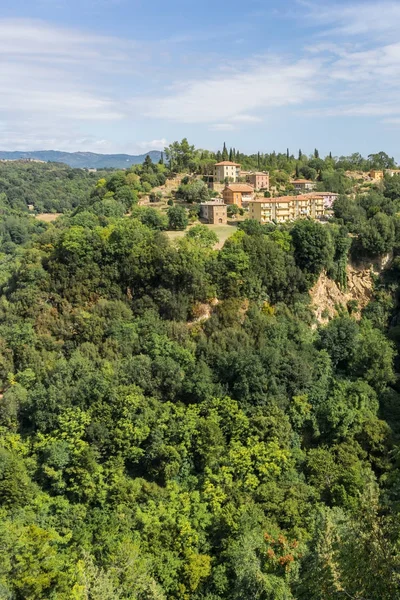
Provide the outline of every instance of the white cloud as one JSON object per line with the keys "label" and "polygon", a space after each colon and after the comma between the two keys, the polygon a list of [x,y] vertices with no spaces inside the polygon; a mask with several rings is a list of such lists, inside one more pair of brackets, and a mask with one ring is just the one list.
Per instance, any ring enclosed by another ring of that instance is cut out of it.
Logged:
{"label": "white cloud", "polygon": [[319,61],[303,60],[291,63],[284,63],[277,58],[271,59],[264,57],[242,66],[241,70],[232,69],[228,72],[220,72],[211,76],[176,84],[172,88],[172,92],[160,98],[149,106],[149,99],[142,101],[142,111],[148,117],[164,119],[186,123],[225,123],[257,110],[266,110],[276,107],[295,105],[314,99],[317,95],[317,86],[314,79],[319,69]]}
{"label": "white cloud", "polygon": [[[129,57],[136,47],[133,43],[53,26],[40,21],[0,19],[0,120],[7,122],[7,136],[3,135],[1,141],[3,148],[47,148],[70,149],[84,138],[92,147],[96,144],[95,139],[90,133],[97,124],[118,121],[124,118],[123,104],[113,97],[113,92],[104,85],[106,71],[126,70],[129,64]],[[21,130],[21,123],[25,123],[25,129]]]}
{"label": "white cloud", "polygon": [[379,80],[383,80],[389,84],[398,82],[400,75],[400,42],[361,51],[344,53],[342,57],[333,64],[333,70],[331,73],[332,78],[342,79],[350,81],[360,81],[365,80],[376,84]]}
{"label": "white cloud", "polygon": [[151,150],[164,150],[164,149],[168,144],[167,140],[164,138],[160,139],[155,139],[151,141],[147,142],[140,142],[136,144],[137,148],[140,150],[150,151]]}
{"label": "white cloud", "polygon": [[263,120],[259,117],[253,115],[243,114],[239,114],[234,116],[232,119],[235,122],[249,124],[254,123],[258,123],[262,121]]}
{"label": "white cloud", "polygon": [[386,1],[375,3],[369,1],[344,4],[335,4],[308,2],[301,2],[308,10],[307,19],[321,28],[320,33],[326,39],[305,48],[313,57],[320,57],[324,62],[319,76],[326,91],[326,108],[322,102],[315,111],[307,110],[308,114],[327,116],[371,117],[377,118],[400,114],[400,33],[398,25],[400,16],[400,2]]}
{"label": "white cloud", "polygon": [[213,131],[231,131],[235,129],[233,125],[229,123],[220,123],[222,124],[217,124],[211,125],[209,129]]}
{"label": "white cloud", "polygon": [[10,19],[0,19],[0,56],[4,55],[5,59],[15,59],[21,57],[33,64],[40,62],[55,64],[89,64],[93,68],[105,70],[111,62],[128,60],[130,50],[138,48],[136,43],[107,36],[93,35],[87,32],[54,26],[40,20]]}
{"label": "white cloud", "polygon": [[121,119],[122,113],[114,102],[104,97],[99,96],[96,92],[81,86],[71,78],[67,78],[64,73],[54,69],[38,67],[34,68],[17,63],[0,62],[0,79],[2,83],[2,90],[0,96],[0,111],[8,112],[10,115],[23,113],[43,119],[45,123],[52,119],[62,119],[98,121]]}
{"label": "white cloud", "polygon": [[400,3],[396,1],[382,1],[378,2],[364,1],[363,2],[340,4],[306,2],[302,3],[309,8],[309,14],[317,23],[332,27],[324,34],[339,34],[345,36],[366,35],[371,38],[385,34],[398,34],[398,25],[400,18]]}
{"label": "white cloud", "polygon": [[307,52],[314,55],[319,55],[324,53],[329,54],[336,56],[345,56],[348,52],[356,50],[361,46],[358,44],[350,43],[346,43],[341,40],[341,44],[339,45],[335,42],[319,42],[307,45],[304,49]]}
{"label": "white cloud", "polygon": [[44,127],[42,123],[35,118],[22,120],[17,123],[10,123],[10,121],[0,121],[0,130],[1,150],[37,150],[50,149],[66,151],[87,151],[104,153],[120,151],[112,141],[104,139],[99,139],[92,135],[82,136],[82,132],[75,128],[61,122],[57,123],[53,123],[53,127]]}
{"label": "white cloud", "polygon": [[383,117],[389,115],[393,115],[400,114],[400,105],[393,103],[386,103],[381,103],[339,104],[334,107],[325,108],[313,110],[306,113],[310,116],[334,116],[357,117]]}

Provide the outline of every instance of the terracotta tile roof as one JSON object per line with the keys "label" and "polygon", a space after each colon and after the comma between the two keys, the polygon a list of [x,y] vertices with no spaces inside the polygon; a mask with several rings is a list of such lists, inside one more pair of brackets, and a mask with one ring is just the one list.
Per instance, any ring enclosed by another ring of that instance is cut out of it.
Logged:
{"label": "terracotta tile roof", "polygon": [[223,161],[218,163],[217,163],[213,166],[236,166],[240,167],[240,164],[229,161]]}
{"label": "terracotta tile roof", "polygon": [[252,201],[252,202],[261,203],[271,203],[269,202],[276,203],[282,202],[284,203],[288,203],[293,201],[301,197],[302,196],[298,196],[292,195],[290,196],[284,196],[272,198],[258,198]]}
{"label": "terracotta tile roof", "polygon": [[293,200],[293,198],[291,197],[281,197],[280,199],[276,198],[268,199],[269,201],[273,203],[277,203],[290,204]]}
{"label": "terracotta tile roof", "polygon": [[335,193],[329,192],[309,192],[311,193],[296,195],[291,195],[278,197],[268,198],[256,198],[251,202],[262,203],[270,203],[268,202],[277,203],[281,202],[286,203],[292,202],[298,200],[302,201],[321,198],[325,196],[336,196],[340,195]]}
{"label": "terracotta tile roof", "polygon": [[248,184],[242,184],[240,183],[236,184],[232,183],[234,184],[230,184],[224,188],[224,190],[229,189],[234,192],[254,192],[254,187]]}
{"label": "terracotta tile roof", "polygon": [[300,196],[305,197],[311,198],[312,197],[331,196],[339,196],[339,194],[337,193],[326,191],[321,192],[315,191],[314,191]]}
{"label": "terracotta tile roof", "polygon": [[324,193],[319,193],[315,194],[311,193],[310,194],[296,195],[291,195],[278,197],[268,198],[257,198],[252,202],[265,203],[271,202],[276,203],[287,203],[292,202],[297,200],[304,201],[309,200],[314,198],[316,199],[326,194]]}
{"label": "terracotta tile roof", "polygon": [[299,179],[295,180],[292,180],[291,183],[294,184],[298,184],[315,183],[311,180],[303,179]]}

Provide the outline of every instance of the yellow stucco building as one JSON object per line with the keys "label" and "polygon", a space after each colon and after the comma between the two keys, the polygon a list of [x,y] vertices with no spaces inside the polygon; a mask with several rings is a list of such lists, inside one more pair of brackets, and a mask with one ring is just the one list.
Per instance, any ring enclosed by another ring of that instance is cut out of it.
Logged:
{"label": "yellow stucco building", "polygon": [[320,195],[315,196],[311,194],[310,195],[288,196],[273,198],[256,199],[249,202],[249,217],[263,224],[273,221],[280,222],[284,222],[302,218],[312,218],[317,219],[323,217],[328,213],[324,197]]}

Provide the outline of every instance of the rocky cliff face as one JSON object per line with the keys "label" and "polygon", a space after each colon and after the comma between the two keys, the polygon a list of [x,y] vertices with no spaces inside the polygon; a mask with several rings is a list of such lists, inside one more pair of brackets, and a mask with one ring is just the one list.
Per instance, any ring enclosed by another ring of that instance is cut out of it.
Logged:
{"label": "rocky cliff face", "polygon": [[374,262],[369,263],[351,264],[347,265],[347,276],[348,284],[346,290],[341,290],[335,282],[328,278],[326,274],[322,273],[317,282],[310,291],[311,298],[317,321],[324,324],[336,315],[340,306],[346,306],[349,301],[356,301],[359,309],[364,308],[372,298],[374,282],[373,281],[374,275],[379,275],[382,271],[390,265],[392,258],[390,254]]}

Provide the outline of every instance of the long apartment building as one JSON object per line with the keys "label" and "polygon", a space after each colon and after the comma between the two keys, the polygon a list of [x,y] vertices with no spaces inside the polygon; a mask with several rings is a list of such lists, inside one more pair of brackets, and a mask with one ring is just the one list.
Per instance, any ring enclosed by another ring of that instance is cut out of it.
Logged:
{"label": "long apartment building", "polygon": [[290,221],[301,218],[309,218],[318,219],[331,214],[332,203],[337,194],[321,192],[314,194],[313,193],[295,196],[287,196],[272,198],[261,198],[253,200],[249,202],[249,217],[256,220],[261,223],[265,223],[273,221],[278,222],[283,222]]}

